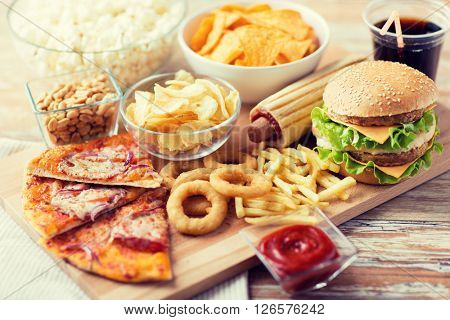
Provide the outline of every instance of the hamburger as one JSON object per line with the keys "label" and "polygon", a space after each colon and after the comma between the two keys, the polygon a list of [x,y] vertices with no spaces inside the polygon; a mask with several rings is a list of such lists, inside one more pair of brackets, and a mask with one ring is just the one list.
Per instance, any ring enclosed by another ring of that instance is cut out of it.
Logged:
{"label": "hamburger", "polygon": [[437,89],[435,83],[424,74],[403,64],[384,61],[365,61],[347,68],[330,80],[324,91],[322,105],[313,109],[311,114],[312,122],[312,131],[317,139],[319,156],[324,160],[330,160],[341,166],[341,175],[350,176],[361,182],[371,184],[393,184],[417,174],[421,168],[427,168],[431,165],[432,151],[442,152],[442,145],[435,141],[439,132],[436,115],[434,111],[437,101]]}

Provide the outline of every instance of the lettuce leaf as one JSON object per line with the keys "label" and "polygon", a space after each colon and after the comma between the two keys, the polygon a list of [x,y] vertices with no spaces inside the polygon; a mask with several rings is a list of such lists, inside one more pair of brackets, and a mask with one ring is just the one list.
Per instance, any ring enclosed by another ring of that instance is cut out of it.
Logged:
{"label": "lettuce leaf", "polygon": [[390,129],[390,138],[382,144],[380,144],[354,129],[333,121],[327,116],[326,107],[316,107],[311,111],[311,116],[314,127],[319,131],[320,135],[328,140],[333,148],[339,151],[344,151],[347,146],[352,146],[358,149],[382,149],[388,151],[397,151],[408,147],[415,138],[418,133],[423,132],[427,132],[431,129],[437,118],[433,110],[429,110],[425,112],[422,118],[413,123],[403,124],[399,127]]}
{"label": "lettuce leaf", "polygon": [[428,169],[430,167],[432,160],[432,152],[435,151],[442,154],[443,148],[442,144],[433,141],[432,147],[421,157],[411,164],[405,172],[398,178],[388,175],[376,168],[374,162],[370,161],[364,165],[352,160],[347,152],[344,152],[317,147],[319,153],[319,157],[323,160],[327,160],[329,159],[338,164],[345,163],[345,167],[348,172],[354,174],[361,174],[366,169],[372,169],[379,182],[382,184],[394,184],[407,177],[415,176],[420,170],[422,168]]}

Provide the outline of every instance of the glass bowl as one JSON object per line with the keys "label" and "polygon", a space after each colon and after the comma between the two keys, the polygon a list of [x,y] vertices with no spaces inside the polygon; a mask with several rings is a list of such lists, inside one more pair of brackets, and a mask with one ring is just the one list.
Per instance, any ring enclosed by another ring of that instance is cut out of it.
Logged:
{"label": "glass bowl", "polygon": [[[92,139],[116,134],[118,129],[118,110],[119,102],[122,96],[122,92],[111,73],[96,69],[91,69],[83,71],[37,79],[27,82],[25,88],[43,138],[47,146],[50,147],[72,143],[78,143]],[[45,94],[52,91],[56,86],[90,79],[94,79],[100,76],[105,78],[104,84],[110,89],[111,94],[98,101],[90,101],[78,104],[70,105],[66,108],[44,111],[40,108]]]}
{"label": "glass bowl", "polygon": [[[292,219],[281,219],[271,220],[269,224],[251,226],[240,231],[240,235],[244,238],[284,291],[289,295],[294,296],[310,290],[319,289],[324,287],[350,265],[357,258],[357,250],[353,245],[327,217],[320,209],[308,206],[301,209],[301,216],[306,217],[303,222],[293,222]],[[338,254],[335,258],[315,265],[308,269],[294,273],[283,275],[270,260],[266,258],[258,248],[260,242],[262,238],[280,229],[295,225],[312,225],[323,231],[334,244],[337,250]]]}
{"label": "glass bowl", "polygon": [[[163,86],[167,80],[173,80],[176,73],[166,73],[145,78],[135,84],[126,91],[120,104],[120,113],[125,127],[128,132],[132,134],[143,150],[159,158],[174,161],[181,161],[192,160],[204,157],[212,153],[222,146],[229,138],[239,115],[241,106],[241,101],[239,97],[235,111],[228,119],[217,125],[206,129],[169,133],[154,131],[143,128],[137,125],[128,119],[126,113],[126,109],[130,103],[134,102],[135,91],[148,91],[153,93],[154,87],[157,83]],[[192,73],[193,78],[206,79],[223,87],[228,92],[236,89],[226,81],[198,74]],[[190,143],[193,147],[186,150],[171,150],[165,147],[181,139]]]}
{"label": "glass bowl", "polygon": [[[129,3],[122,1],[92,1],[16,0],[9,8],[7,18],[14,44],[18,53],[27,65],[39,76],[45,76],[61,74],[83,70],[94,67],[110,69],[121,87],[125,88],[139,80],[160,70],[171,56],[176,30],[186,14],[187,0],[176,0],[154,1],[156,8],[165,7],[168,11],[160,17],[151,12],[147,15],[153,18],[143,19],[147,16],[141,13],[150,5],[144,1],[141,9],[136,1]],[[123,19],[114,23],[118,12],[123,13]],[[125,21],[129,11],[129,16],[139,16],[133,21]],[[91,35],[83,37],[87,30],[92,30]]]}

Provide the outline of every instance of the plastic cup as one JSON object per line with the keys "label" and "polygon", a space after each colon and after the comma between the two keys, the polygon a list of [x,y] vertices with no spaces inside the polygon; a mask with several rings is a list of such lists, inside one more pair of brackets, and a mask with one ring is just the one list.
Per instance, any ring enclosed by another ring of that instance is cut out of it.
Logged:
{"label": "plastic cup", "polygon": [[[441,49],[450,24],[450,16],[448,7],[443,3],[439,1],[429,0],[405,0],[401,1],[383,0],[377,0],[369,3],[363,13],[363,20],[371,30],[374,49],[374,59],[398,62],[406,64],[424,73],[434,80],[436,76]],[[392,28],[384,36],[380,35],[380,31],[384,23],[395,9],[398,13],[402,21],[402,30],[405,47],[401,48],[397,47],[397,38],[395,33]],[[427,25],[440,27],[435,30],[428,29],[428,33],[420,34],[408,34],[425,22],[431,24]],[[410,22],[415,21],[416,23],[411,23],[404,24],[409,21]]]}

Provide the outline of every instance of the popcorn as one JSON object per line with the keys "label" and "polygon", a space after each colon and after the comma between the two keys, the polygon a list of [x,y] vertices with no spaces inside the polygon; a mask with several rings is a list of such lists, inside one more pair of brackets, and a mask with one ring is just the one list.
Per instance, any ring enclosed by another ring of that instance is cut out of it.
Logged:
{"label": "popcorn", "polygon": [[[22,15],[11,13],[11,28],[23,41],[15,42],[19,53],[42,75],[66,73],[93,67],[110,68],[121,86],[127,86],[156,71],[169,57],[174,37],[173,31],[184,16],[185,5],[183,1],[149,0],[99,0],[95,1],[85,0],[73,0],[59,1],[47,0],[33,1],[18,1],[15,10]],[[27,19],[37,24],[39,28],[32,24]]]}

